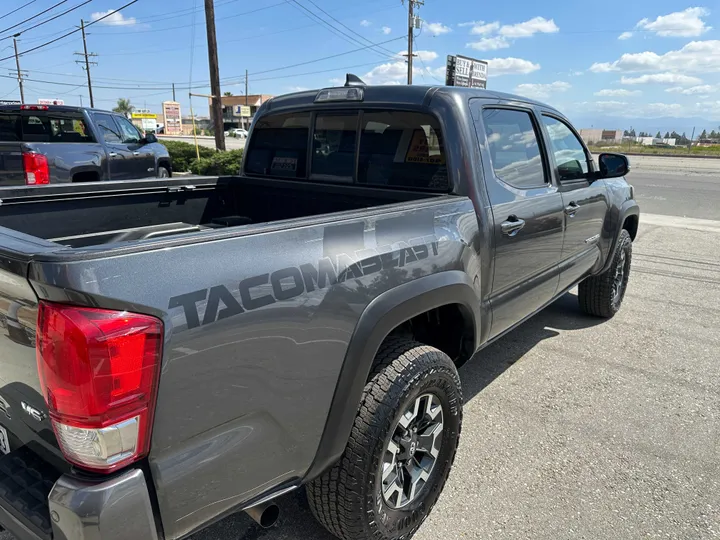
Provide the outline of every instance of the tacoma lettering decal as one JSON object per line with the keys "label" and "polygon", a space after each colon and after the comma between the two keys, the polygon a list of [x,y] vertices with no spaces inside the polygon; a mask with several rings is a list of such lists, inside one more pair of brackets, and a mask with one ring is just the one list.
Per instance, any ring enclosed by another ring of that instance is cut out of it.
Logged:
{"label": "tacoma lettering decal", "polygon": [[[247,278],[239,283],[239,300],[223,284],[173,297],[169,301],[169,309],[182,307],[189,329],[208,324],[236,315],[295,298],[305,293],[324,289],[347,280],[359,278],[381,272],[383,269],[400,268],[414,262],[438,255],[438,243],[433,235],[419,240],[420,243],[397,242],[395,250],[386,252],[382,249],[362,249],[355,251],[355,258],[346,253],[335,253],[334,257],[326,256],[318,260],[316,264],[304,264],[297,267],[289,267]],[[201,322],[196,303],[206,301],[208,302]],[[268,284],[272,286],[272,293],[258,294],[256,288]]]}

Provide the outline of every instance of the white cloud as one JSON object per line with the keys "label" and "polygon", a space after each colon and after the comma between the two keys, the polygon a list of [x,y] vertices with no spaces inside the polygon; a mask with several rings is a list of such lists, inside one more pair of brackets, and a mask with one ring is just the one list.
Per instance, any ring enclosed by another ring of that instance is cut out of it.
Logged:
{"label": "white cloud", "polygon": [[[437,59],[439,55],[435,51],[421,50],[414,50],[413,53],[415,58],[418,58],[424,62],[429,62],[433,61]],[[397,54],[396,57],[406,59],[407,55],[407,49]]]}
{"label": "white cloud", "polygon": [[484,21],[466,21],[468,22],[458,23],[457,26],[460,27],[464,27],[475,26],[484,24]]}
{"label": "white cloud", "polygon": [[364,19],[365,20],[360,21],[360,25],[364,27],[368,27],[372,25],[373,24],[369,21]]}
{"label": "white cloud", "polygon": [[691,112],[685,107],[676,103],[650,103],[645,105],[633,104],[622,101],[614,101],[599,101],[581,104],[585,111],[592,110],[604,114],[629,118],[649,118],[672,117],[680,118],[690,116]]}
{"label": "white cloud", "polygon": [[[379,85],[390,85],[405,84],[407,77],[407,64],[403,61],[396,61],[383,64],[372,69],[361,78],[368,84]],[[413,73],[414,77],[419,77],[423,74],[435,73],[431,69],[426,69],[417,64],[413,64]],[[445,67],[443,67],[443,76],[444,78]]]}
{"label": "white cloud", "polygon": [[389,35],[392,31],[391,27],[383,26],[381,30],[384,35]]}
{"label": "white cloud", "polygon": [[453,30],[450,27],[446,26],[441,23],[424,23],[424,29],[431,33],[433,35],[441,35],[449,33]]}
{"label": "white cloud", "polygon": [[310,90],[310,88],[301,86],[290,86],[289,88],[288,86],[288,91],[295,92],[302,92]]}
{"label": "white cloud", "polygon": [[98,24],[104,24],[114,26],[130,26],[135,25],[137,21],[134,17],[125,17],[122,13],[112,9],[104,12],[96,12],[91,14],[91,20],[95,21],[107,16]]}
{"label": "white cloud", "polygon": [[538,70],[542,67],[540,65],[524,59],[510,57],[505,58],[495,58],[488,60],[489,68],[489,77],[511,74],[527,74]]}
{"label": "white cloud", "polygon": [[561,92],[565,92],[572,87],[569,83],[561,81],[557,81],[547,84],[526,83],[518,85],[515,89],[515,93],[528,97],[541,99],[550,97],[551,94]]}
{"label": "white cloud", "polygon": [[626,31],[626,32],[621,33],[618,37],[619,40],[625,40],[629,39],[633,37],[633,32]]}
{"label": "white cloud", "polygon": [[703,82],[702,80],[696,77],[679,74],[666,72],[668,73],[661,73],[644,75],[637,77],[621,77],[620,83],[625,85],[648,84],[661,84],[684,85],[697,85]]}
{"label": "white cloud", "polygon": [[492,50],[496,50],[510,47],[510,43],[502,36],[497,36],[493,37],[483,38],[476,42],[467,43],[465,47],[471,48],[482,51]]}
{"label": "white cloud", "polygon": [[501,27],[499,22],[486,23],[480,20],[477,25],[473,26],[470,34],[479,35],[486,35],[491,34],[497,31]]}
{"label": "white cloud", "polygon": [[708,94],[720,91],[720,85],[715,86],[706,84],[702,85],[693,86],[688,88],[678,87],[672,87],[665,90],[667,92],[674,93],[678,93],[686,95],[704,94]]}
{"label": "white cloud", "polygon": [[345,79],[344,79],[336,77],[334,78],[329,79],[329,80],[330,83],[337,86],[343,86],[345,83]]}
{"label": "white cloud", "polygon": [[643,94],[640,90],[633,90],[633,91],[625,89],[603,89],[593,94],[601,97],[620,97],[635,96]]}
{"label": "white cloud", "polygon": [[637,27],[643,29],[653,32],[660,36],[667,37],[694,37],[699,36],[711,29],[701,18],[709,15],[709,11],[701,7],[692,7],[679,12],[675,12],[668,15],[657,17],[653,22],[647,19],[643,19],[637,23]]}
{"label": "white cloud", "polygon": [[720,100],[714,101],[699,102],[695,104],[696,114],[702,114],[704,118],[716,119],[720,119]]}
{"label": "white cloud", "polygon": [[637,53],[625,53],[618,60],[611,62],[595,63],[590,67],[590,71],[597,72],[622,71],[628,72],[649,71],[668,71],[690,73],[720,72],[720,40],[708,40],[704,41],[692,41],[678,50],[672,50],[664,54],[659,54],[648,51]]}
{"label": "white cloud", "polygon": [[501,36],[512,38],[517,38],[530,37],[537,33],[555,33],[559,32],[559,27],[555,24],[553,19],[548,20],[542,17],[536,17],[527,21],[512,25],[503,25],[498,31]]}

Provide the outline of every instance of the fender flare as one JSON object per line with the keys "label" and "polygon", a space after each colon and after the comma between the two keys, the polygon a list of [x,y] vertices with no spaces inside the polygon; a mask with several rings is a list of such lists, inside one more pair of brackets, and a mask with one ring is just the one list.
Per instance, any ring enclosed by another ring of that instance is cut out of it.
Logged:
{"label": "fender flare", "polygon": [[377,352],[385,338],[402,323],[426,311],[449,304],[460,304],[472,319],[475,335],[475,351],[478,347],[478,339],[481,334],[480,323],[481,319],[480,301],[467,274],[461,271],[453,270],[422,277],[391,289],[374,298],[362,313],[352,335],[338,379],[322,436],[314,460],[304,478],[305,483],[319,476],[336,463],[346,448],[365,385]]}
{"label": "fender flare", "polygon": [[620,235],[623,229],[623,225],[626,219],[631,216],[637,216],[639,219],[640,212],[639,205],[632,199],[624,202],[620,208],[618,214],[618,218],[615,224],[615,231],[607,258],[603,267],[599,273],[603,273],[607,271],[611,265],[615,255]]}

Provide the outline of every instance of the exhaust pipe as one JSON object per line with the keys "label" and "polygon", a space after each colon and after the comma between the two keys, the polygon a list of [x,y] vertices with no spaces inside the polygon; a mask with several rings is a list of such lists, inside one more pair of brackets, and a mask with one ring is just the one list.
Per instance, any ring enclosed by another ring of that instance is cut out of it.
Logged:
{"label": "exhaust pipe", "polygon": [[263,528],[269,528],[276,524],[279,517],[279,508],[273,501],[256,505],[245,510],[248,515]]}

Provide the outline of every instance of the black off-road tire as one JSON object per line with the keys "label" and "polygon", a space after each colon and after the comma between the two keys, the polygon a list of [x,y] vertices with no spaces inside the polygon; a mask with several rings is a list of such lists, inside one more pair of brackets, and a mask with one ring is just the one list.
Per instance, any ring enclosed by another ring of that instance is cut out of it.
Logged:
{"label": "black off-road tire", "polygon": [[[592,276],[587,278],[579,284],[579,300],[581,309],[587,314],[605,318],[611,318],[619,311],[626,291],[630,272],[632,255],[632,240],[628,231],[623,229],[618,240],[618,244],[610,268],[605,272],[596,276]],[[622,272],[620,277],[618,272]]]}
{"label": "black off-road tire", "polygon": [[[456,367],[448,356],[439,350],[405,338],[390,338],[383,345],[377,355],[374,368],[364,390],[360,406],[347,447],[339,462],[328,471],[306,486],[308,501],[315,518],[329,531],[342,540],[395,540],[401,538],[410,538],[421,525],[437,501],[446,482],[456,454],[462,423],[462,392]],[[382,493],[382,479],[381,468],[388,444],[396,429],[403,413],[417,398],[429,393],[437,397],[442,406],[443,420],[438,457],[426,483],[406,507],[396,509],[387,503]]]}

